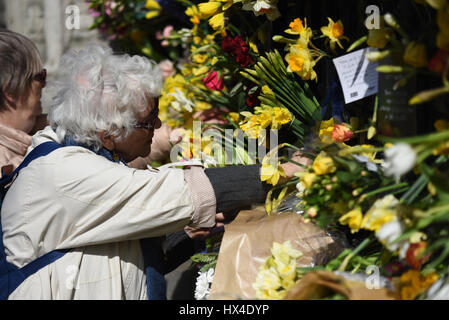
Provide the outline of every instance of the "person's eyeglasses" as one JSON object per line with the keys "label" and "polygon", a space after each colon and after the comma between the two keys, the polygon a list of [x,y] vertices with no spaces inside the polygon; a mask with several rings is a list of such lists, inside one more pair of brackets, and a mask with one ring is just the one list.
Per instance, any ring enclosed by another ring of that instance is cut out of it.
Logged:
{"label": "person's eyeglasses", "polygon": [[155,101],[154,107],[149,117],[149,120],[144,122],[140,122],[133,126],[134,128],[139,129],[145,129],[150,130],[155,129],[159,113],[159,98],[155,98],[154,97]]}
{"label": "person's eyeglasses", "polygon": [[33,80],[39,81],[41,83],[42,87],[45,87],[46,85],[47,71],[48,70],[44,69],[43,70],[39,72],[39,73],[34,76],[33,75]]}

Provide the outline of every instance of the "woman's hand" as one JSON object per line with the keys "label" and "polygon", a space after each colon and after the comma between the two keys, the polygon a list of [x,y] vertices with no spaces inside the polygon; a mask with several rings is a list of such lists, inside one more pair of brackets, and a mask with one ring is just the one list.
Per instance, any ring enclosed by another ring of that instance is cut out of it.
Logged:
{"label": "woman's hand", "polygon": [[216,214],[216,225],[212,228],[195,228],[188,226],[185,227],[184,230],[191,239],[198,240],[203,240],[208,238],[224,230],[224,223],[226,220],[226,218],[223,213],[218,213],[220,214]]}
{"label": "woman's hand", "polygon": [[[281,184],[285,183],[289,180],[294,177],[296,172],[302,172],[306,170],[304,167],[295,164],[290,162],[288,162],[281,165],[284,170],[286,177],[280,179],[279,184]],[[308,167],[308,166],[312,165],[313,161],[309,158],[302,155],[301,151],[296,151],[293,155],[291,159],[292,160],[298,163]]]}

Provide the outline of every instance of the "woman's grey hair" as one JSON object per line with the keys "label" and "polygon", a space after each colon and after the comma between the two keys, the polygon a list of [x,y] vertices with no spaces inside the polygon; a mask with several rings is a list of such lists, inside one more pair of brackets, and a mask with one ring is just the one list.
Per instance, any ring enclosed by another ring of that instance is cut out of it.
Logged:
{"label": "woman's grey hair", "polygon": [[78,51],[73,50],[62,57],[60,68],[60,75],[53,85],[56,85],[56,94],[50,107],[49,114],[50,125],[56,132],[59,139],[64,140],[68,135],[78,143],[94,147],[98,150],[103,146],[96,133],[105,130],[107,134],[120,140],[128,136],[134,129],[133,125],[137,124],[137,114],[147,108],[149,100],[160,95],[163,84],[163,75],[155,62],[141,56],[114,55],[111,49],[101,47],[97,45],[90,45],[85,49]]}
{"label": "woman's grey hair", "polygon": [[42,61],[38,49],[31,40],[20,34],[4,29],[0,29],[0,64],[1,68],[0,77],[0,112],[4,111],[6,107],[5,93],[10,94],[14,99],[18,99],[22,95],[31,88],[32,78],[42,70]]}

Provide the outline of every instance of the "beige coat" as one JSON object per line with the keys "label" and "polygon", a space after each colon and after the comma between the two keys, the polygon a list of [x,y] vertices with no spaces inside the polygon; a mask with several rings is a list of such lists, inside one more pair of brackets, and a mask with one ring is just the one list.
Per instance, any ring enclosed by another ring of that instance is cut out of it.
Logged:
{"label": "beige coat", "polygon": [[9,165],[13,165],[15,170],[22,161],[25,154],[32,141],[32,137],[26,133],[12,128],[4,125],[0,124],[0,169],[4,166]]}
{"label": "beige coat", "polygon": [[[171,169],[161,172],[153,172],[149,170],[138,170],[114,163],[82,147],[65,147],[34,161],[22,171],[6,195],[1,212],[1,216],[7,260],[17,266],[22,267],[37,258],[55,249],[73,249],[63,257],[30,277],[10,295],[9,299],[146,299],[145,277],[139,239],[158,236],[181,230],[188,224],[198,227],[212,227],[215,222],[216,202],[212,187],[202,168],[196,167],[190,170]],[[43,142],[57,139],[53,131],[48,127],[33,137],[33,144],[30,149]]]}

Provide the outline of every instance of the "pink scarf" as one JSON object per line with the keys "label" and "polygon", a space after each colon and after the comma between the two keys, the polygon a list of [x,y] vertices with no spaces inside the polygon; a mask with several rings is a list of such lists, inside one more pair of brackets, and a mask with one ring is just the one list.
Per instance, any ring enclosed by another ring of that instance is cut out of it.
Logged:
{"label": "pink scarf", "polygon": [[32,141],[32,137],[26,133],[4,125],[0,123],[0,168],[7,165],[13,165],[15,169],[22,161]]}

